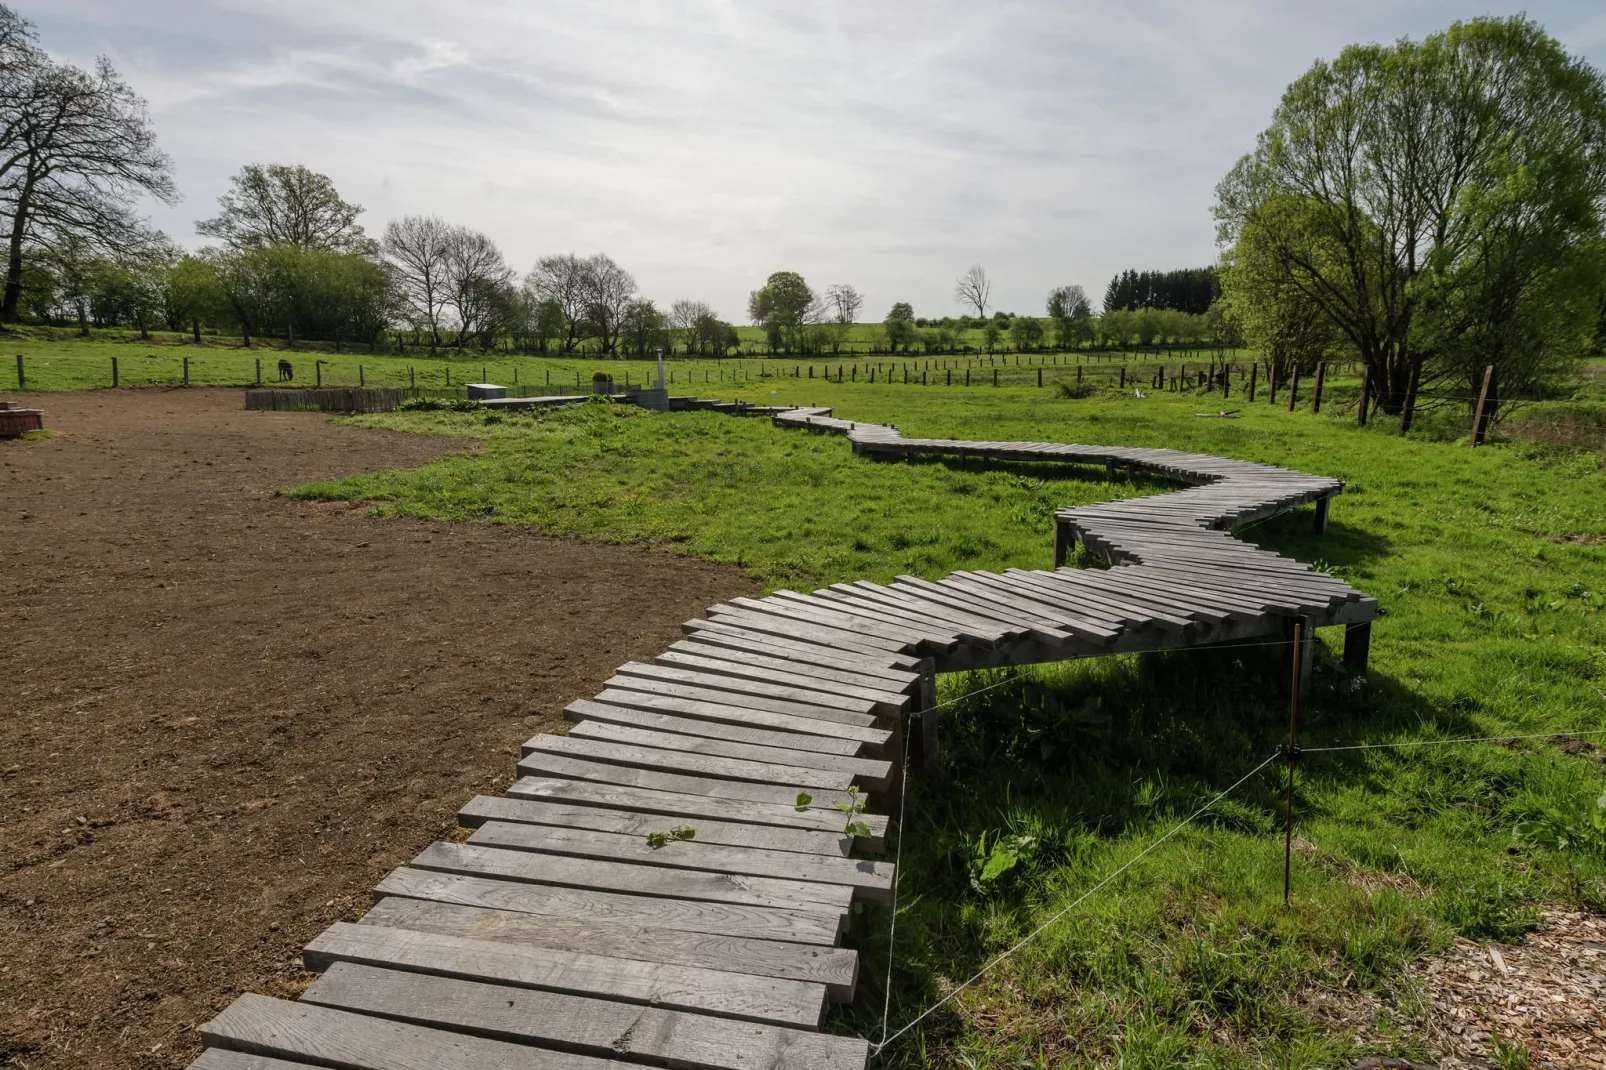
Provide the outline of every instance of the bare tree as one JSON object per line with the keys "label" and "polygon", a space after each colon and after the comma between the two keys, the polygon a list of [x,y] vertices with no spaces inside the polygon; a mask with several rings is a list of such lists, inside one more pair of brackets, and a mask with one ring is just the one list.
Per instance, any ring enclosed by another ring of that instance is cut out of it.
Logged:
{"label": "bare tree", "polygon": [[845,325],[855,323],[857,315],[864,305],[864,298],[853,286],[846,284],[836,284],[826,288],[825,297],[830,313],[837,323]]}
{"label": "bare tree", "polygon": [[715,319],[713,311],[708,303],[681,299],[672,304],[667,319],[670,330],[678,333],[685,351],[689,354],[695,350],[700,353],[714,340],[704,336],[702,328],[706,323]]}
{"label": "bare tree", "polygon": [[562,315],[564,340],[561,352],[571,352],[579,339],[590,300],[589,271],[586,262],[572,253],[542,257],[526,279],[525,285],[538,299],[551,301]]}
{"label": "bare tree", "polygon": [[959,302],[973,307],[977,317],[985,317],[987,308],[990,302],[991,280],[982,265],[977,264],[972,266],[956,281],[955,296]]}
{"label": "bare tree", "polygon": [[598,254],[586,259],[591,297],[588,313],[588,318],[604,352],[610,353],[615,350],[625,311],[637,291],[637,286],[633,277],[604,254]]}
{"label": "bare tree", "polygon": [[432,348],[440,344],[440,322],[448,291],[447,274],[448,238],[451,228],[438,217],[410,216],[388,222],[380,248],[383,259],[389,268],[417,326],[430,332]]}
{"label": "bare tree", "polygon": [[357,221],[363,206],[343,201],[329,178],[300,165],[248,164],[231,181],[232,189],[219,198],[220,214],[215,218],[196,222],[196,230],[203,235],[219,238],[236,251],[264,245],[289,244],[301,249],[326,249],[345,252],[371,253],[374,246]]}
{"label": "bare tree", "polygon": [[497,312],[502,292],[513,276],[496,244],[482,233],[461,227],[451,227],[446,231],[444,263],[445,303],[455,314],[457,325],[456,346],[461,349],[467,336],[482,330],[486,322]]}
{"label": "bare tree", "polygon": [[102,57],[92,71],[55,63],[31,48],[31,28],[6,8],[0,10],[0,79],[9,95],[0,101],[0,134],[9,139],[0,148],[0,214],[8,217],[8,253],[4,297],[0,304],[0,321],[15,321],[22,288],[26,248],[74,233],[113,253],[130,253],[150,244],[157,237],[131,213],[134,197],[143,191],[169,204],[177,200],[169,159],[158,147],[143,101]]}

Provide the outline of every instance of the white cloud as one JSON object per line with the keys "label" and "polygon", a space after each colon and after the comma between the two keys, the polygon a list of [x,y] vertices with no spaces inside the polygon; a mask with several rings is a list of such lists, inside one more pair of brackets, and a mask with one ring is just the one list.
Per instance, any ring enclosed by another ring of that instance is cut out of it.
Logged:
{"label": "white cloud", "polygon": [[[1194,266],[1213,257],[1212,187],[1264,124],[1282,88],[1313,61],[1351,42],[1429,33],[1463,14],[1442,3],[1337,5],[1260,0],[962,4],[686,0],[632,3],[388,0],[211,0],[55,0],[46,8],[21,0],[53,51],[81,62],[103,51],[146,96],[188,201],[154,217],[183,241],[243,162],[299,162],[331,175],[346,196],[363,204],[371,233],[397,214],[433,213],[489,232],[519,266],[551,251],[606,251],[635,272],[650,297],[704,297],[733,318],[770,270],[797,269],[814,283],[854,282],[876,315],[899,299],[930,315],[956,311],[951,281],[973,261],[990,267],[1000,307],[1035,312],[1051,285],[1079,281],[1096,294],[1120,268]],[[1606,24],[1593,4],[1552,2],[1527,8],[1569,47],[1606,65]]]}

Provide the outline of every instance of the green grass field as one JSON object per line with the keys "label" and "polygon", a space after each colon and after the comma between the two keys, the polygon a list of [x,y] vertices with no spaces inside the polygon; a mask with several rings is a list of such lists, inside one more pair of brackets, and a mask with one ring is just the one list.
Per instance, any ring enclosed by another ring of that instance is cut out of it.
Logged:
{"label": "green grass field", "polygon": [[[1462,936],[1513,939],[1551,902],[1606,906],[1606,835],[1589,833],[1593,805],[1606,783],[1599,752],[1530,741],[1307,756],[1300,769],[1293,905],[1282,908],[1282,767],[1274,765],[888,1049],[889,1066],[1327,1067],[1370,1050],[1410,1055],[1418,1048],[1389,1013],[1375,1019],[1353,992],[1365,989],[1406,1015],[1416,1006],[1402,967]],[[1303,716],[1306,745],[1606,729],[1606,476],[1597,453],[1513,442],[1473,451],[1453,442],[1458,417],[1402,439],[1387,420],[1360,430],[1349,418],[1257,404],[1232,421],[1195,416],[1216,406],[1194,395],[1062,397],[1030,387],[954,391],[782,379],[742,385],[734,397],[835,405],[843,416],[894,423],[909,435],[1170,446],[1281,464],[1348,480],[1324,538],[1299,513],[1252,527],[1243,537],[1327,569],[1378,597],[1387,613],[1374,630],[1371,677],[1361,686],[1324,657]],[[377,513],[530,525],[549,532],[661,547],[745,566],[769,588],[1048,562],[1052,507],[1162,489],[1064,469],[856,459],[841,440],[710,413],[660,415],[600,403],[530,416],[431,412],[362,417],[362,424],[483,438],[483,450],[423,467],[296,489],[297,496],[369,500]],[[912,781],[889,1018],[895,1029],[1271,753],[1287,728],[1278,650],[1258,647],[1118,658],[942,681],[946,716],[941,770]],[[888,912],[869,908],[855,922],[864,961],[861,1000],[831,1028],[880,1036]],[[1581,830],[1564,851],[1514,839],[1514,825],[1549,813]]]}
{"label": "green grass field", "polygon": [[[444,350],[432,357],[425,348],[409,348],[405,355],[356,348],[337,353],[326,343],[304,343],[288,350],[273,342],[241,347],[237,338],[203,335],[202,345],[193,344],[188,335],[154,331],[147,342],[128,330],[97,331],[87,340],[61,330],[15,329],[0,341],[0,389],[18,389],[17,357],[21,356],[25,388],[48,391],[111,387],[115,381],[122,386],[180,385],[187,374],[193,386],[244,386],[275,382],[280,358],[293,362],[296,386],[315,385],[415,387],[427,393],[451,394],[467,382],[490,381],[510,386],[522,395],[588,390],[594,373],[609,373],[618,384],[640,384],[655,373],[650,361],[614,359],[586,351],[566,356],[529,356]],[[1123,362],[1133,369],[1188,360],[1199,366],[1219,356],[1212,351],[1180,349],[1159,354],[1108,352],[1010,354],[955,356],[842,354],[825,357],[763,356],[693,359],[677,354],[666,362],[676,390],[729,391],[737,383],[788,377],[824,379],[828,373],[867,377],[873,364],[882,383],[890,370],[900,379],[906,366],[917,383],[924,369],[932,386],[950,369],[962,384],[966,368],[972,370],[974,385],[990,384],[995,367],[1002,382],[1035,383],[1036,368],[1071,367],[1078,363],[1112,376]],[[762,352],[762,331],[746,341]],[[1234,351],[1233,360],[1248,360],[1248,353]]]}

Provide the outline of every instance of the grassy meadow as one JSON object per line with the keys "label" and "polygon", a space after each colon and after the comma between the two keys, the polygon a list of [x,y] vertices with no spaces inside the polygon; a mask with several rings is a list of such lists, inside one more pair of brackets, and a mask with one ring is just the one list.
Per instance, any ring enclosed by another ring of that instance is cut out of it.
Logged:
{"label": "grassy meadow", "polygon": [[[1308,754],[1300,765],[1292,904],[1282,907],[1282,765],[1275,764],[887,1048],[880,1065],[966,1067],[1330,1067],[1369,1051],[1422,1054],[1407,1022],[1419,1003],[1403,967],[1463,937],[1517,939],[1547,903],[1606,909],[1606,834],[1590,824],[1606,775],[1594,744],[1535,741]],[[1598,453],[1519,441],[1466,449],[1463,410],[1430,411],[1407,439],[1386,419],[1360,429],[1337,402],[1319,416],[1258,402],[1231,420],[1198,417],[1221,407],[1219,395],[1100,393],[1078,401],[1026,385],[966,391],[783,379],[744,383],[720,396],[833,405],[846,417],[894,423],[909,435],[1169,446],[1280,464],[1348,480],[1325,537],[1313,536],[1306,512],[1252,526],[1241,537],[1323,567],[1377,597],[1387,613],[1374,627],[1370,678],[1349,680],[1326,650],[1301,718],[1305,746],[1606,729],[1606,477]],[[1247,647],[1108,659],[946,679],[942,768],[910,783],[894,966],[887,974],[887,910],[865,909],[852,937],[864,952],[862,998],[830,1027],[879,1038],[888,977],[894,1030],[1270,755],[1287,730],[1278,648]],[[1053,507],[1166,489],[1160,483],[1104,483],[1102,470],[856,459],[843,441],[711,413],[659,414],[596,403],[530,415],[412,411],[358,419],[367,425],[479,437],[484,447],[413,471],[380,473],[291,490],[302,497],[367,500],[376,513],[528,525],[544,531],[655,547],[743,565],[767,588],[1049,563]],[[1513,836],[1517,823],[1536,819],[1550,845]]]}
{"label": "grassy meadow", "polygon": [[[11,328],[0,341],[0,390],[18,389],[17,358],[21,356],[26,389],[44,391],[112,387],[114,358],[118,386],[169,386],[183,384],[186,368],[192,386],[245,386],[276,382],[279,359],[293,362],[297,387],[314,385],[415,387],[428,394],[462,394],[462,384],[484,380],[506,385],[518,396],[589,391],[594,373],[610,374],[618,385],[642,383],[656,373],[651,361],[618,359],[583,349],[564,356],[524,356],[498,352],[438,350],[434,356],[424,347],[408,346],[404,354],[347,346],[337,353],[329,343],[304,342],[291,349],[274,340],[258,340],[248,348],[236,337],[205,334],[197,346],[187,334],[153,331],[148,341],[129,330],[96,330],[86,339],[59,329]],[[1135,368],[1190,361],[1199,366],[1221,356],[1213,350],[1180,348],[1157,353],[1088,350],[1078,353],[1013,353],[953,355],[843,353],[816,357],[747,355],[713,359],[673,355],[665,363],[675,389],[710,394],[780,378],[821,379],[838,375],[867,378],[873,365],[879,383],[891,372],[900,383],[906,368],[914,384],[925,370],[928,385],[936,385],[950,370],[961,385],[969,368],[975,386],[990,385],[995,368],[1002,383],[1035,384],[1037,370],[1082,364],[1099,374],[1117,376],[1119,364]],[[754,354],[763,354],[762,330],[744,327],[744,345]],[[1240,363],[1252,359],[1246,351],[1231,351],[1226,355]],[[873,325],[855,325],[855,330],[871,331]]]}

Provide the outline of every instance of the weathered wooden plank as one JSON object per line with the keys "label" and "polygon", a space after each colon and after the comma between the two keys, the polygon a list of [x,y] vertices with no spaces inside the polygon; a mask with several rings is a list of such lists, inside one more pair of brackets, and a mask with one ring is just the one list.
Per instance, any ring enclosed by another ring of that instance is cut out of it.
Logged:
{"label": "weathered wooden plank", "polygon": [[900,649],[918,642],[930,642],[942,646],[953,642],[952,638],[873,621],[821,605],[808,605],[769,599],[755,599],[739,597],[731,600],[730,604],[756,613],[774,615],[840,630],[865,639],[874,638],[892,645],[891,649]]}
{"label": "weathered wooden plank", "polygon": [[[766,697],[746,692],[699,687],[640,676],[617,675],[609,679],[604,686],[611,691],[630,691],[757,710],[831,722],[835,724],[874,727],[881,719],[869,712],[855,712],[823,705]],[[834,734],[834,728],[825,730]]]}
{"label": "weathered wooden plank", "polygon": [[824,1013],[824,985],[667,964],[419,931],[337,922],[308,945],[302,956],[307,968],[317,973],[340,961],[542,989],[812,1029],[817,1028]]}
{"label": "weathered wooden plank", "polygon": [[342,1070],[628,1070],[630,1063],[477,1037],[299,1002],[292,1002],[247,993],[198,1030],[205,1044],[282,1058],[297,1059]]}
{"label": "weathered wooden plank", "polygon": [[[737,822],[811,830],[841,831],[840,813],[833,808],[813,807],[798,811],[792,801],[776,804],[714,797],[694,791],[676,790],[586,780],[562,774],[525,776],[509,787],[507,794],[514,797],[544,799],[580,805],[596,805],[675,817],[711,818]],[[868,841],[861,837],[856,845],[872,852],[881,850],[889,818],[878,814],[862,814],[860,819],[868,825],[873,835]]]}
{"label": "weathered wooden plank", "polygon": [[[797,785],[783,785],[691,775],[575,757],[544,750],[535,750],[524,756],[517,767],[521,775],[563,778],[650,789],[711,799],[762,803],[774,806],[792,806],[801,792],[813,797],[809,809],[832,810],[837,803],[852,803],[846,792],[829,789],[807,790]],[[799,827],[816,827],[799,823]]]}
{"label": "weathered wooden plank", "polygon": [[695,839],[672,840],[654,848],[644,837],[597,831],[492,821],[479,826],[468,839],[469,845],[502,848],[657,866],[845,886],[853,890],[854,896],[876,904],[889,902],[893,875],[893,864],[858,859],[708,844]]}
{"label": "weathered wooden plank", "polygon": [[458,811],[459,824],[472,829],[488,821],[513,821],[528,824],[593,830],[640,837],[672,829],[678,825],[693,824],[702,843],[844,857],[851,854],[852,838],[828,832],[731,822],[705,818],[690,822],[635,811],[497,796],[477,796]]}
{"label": "weathered wooden plank", "polygon": [[679,900],[527,883],[404,867],[396,869],[374,888],[375,897],[397,896],[585,921],[606,921],[622,924],[738,937],[832,946],[842,932],[842,919],[822,913],[706,901]]}
{"label": "weathered wooden plank", "polygon": [[731,622],[708,619],[694,619],[682,624],[683,632],[701,642],[728,644],[734,643],[755,644],[770,652],[796,660],[806,660],[816,664],[833,665],[871,674],[894,674],[906,672],[917,666],[919,659],[914,655],[882,651],[860,651],[791,637],[768,631],[756,631]]}
{"label": "weathered wooden plank", "polygon": [[[649,681],[640,681],[650,688],[610,687],[597,695],[594,701],[602,705],[669,715],[719,724],[743,726],[748,725],[814,737],[829,737],[863,744],[871,753],[879,752],[890,737],[890,730],[862,724],[852,724],[779,711],[759,710],[752,707],[688,697],[685,693],[673,694],[668,691],[684,692],[692,689],[653,687]],[[606,720],[608,712],[586,708],[586,715]]]}
{"label": "weathered wooden plank", "polygon": [[940,648],[948,647],[958,639],[957,631],[930,617],[889,611],[881,607],[853,601],[836,599],[818,594],[807,594],[781,589],[766,596],[766,602],[783,604],[852,623],[854,627],[873,625],[894,637],[935,644]]}
{"label": "weathered wooden plank", "polygon": [[644,769],[759,784],[784,785],[795,799],[799,791],[845,791],[858,782],[852,773],[785,764],[721,757],[684,750],[669,750],[570,735],[556,736],[542,734],[525,741],[526,757],[542,752],[567,756],[595,762],[608,762]]}
{"label": "weathered wooden plank", "polygon": [[188,1065],[187,1070],[318,1070],[311,1064],[219,1048],[208,1048],[199,1057]]}
{"label": "weathered wooden plank", "polygon": [[585,997],[341,963],[322,976],[302,998],[303,1002],[528,1045],[557,1048],[604,1057],[616,1056],[711,1070],[863,1070],[869,1057],[867,1041],[651,1007],[646,1008]]}
{"label": "weathered wooden plank", "polygon": [[856,685],[879,691],[899,694],[918,683],[918,674],[901,670],[887,670],[878,674],[858,669],[848,669],[835,665],[821,664],[793,657],[756,643],[722,644],[708,641],[701,637],[692,637],[672,643],[669,649],[697,656],[722,659],[756,667],[765,667],[805,675],[822,680]]}
{"label": "weathered wooden plank", "polygon": [[652,731],[764,746],[851,757],[870,749],[866,742],[816,733],[829,730],[823,725],[813,725],[814,731],[787,731],[753,726],[749,723],[717,721],[620,706],[599,700],[578,700],[565,707],[565,717],[571,721],[627,725]]}
{"label": "weathered wooden plank", "polygon": [[718,622],[724,622],[747,630],[803,640],[868,655],[891,653],[904,653],[910,644],[859,633],[839,627],[832,627],[788,616],[759,612],[736,606],[722,604],[708,609],[708,619]]}
{"label": "weathered wooden plank", "polygon": [[810,882],[753,877],[736,879],[725,875],[631,863],[552,855],[537,857],[526,851],[499,849],[475,843],[436,842],[423,850],[409,863],[410,867],[529,883],[592,889],[687,900],[735,903],[838,915],[846,913],[852,897],[851,890]]}
{"label": "weathered wooden plank", "polygon": [[858,953],[849,949],[628,924],[600,918],[574,919],[394,896],[379,900],[359,923],[588,953],[617,958],[629,958],[821,984],[833,1002],[852,1002],[858,971]]}
{"label": "weathered wooden plank", "polygon": [[628,662],[614,670],[618,677],[637,677],[746,696],[756,696],[863,713],[876,713],[880,704],[876,700],[735,676],[663,665]]}
{"label": "weathered wooden plank", "polygon": [[858,608],[921,622],[927,627],[943,627],[968,645],[992,646],[1010,634],[1001,626],[975,620],[963,621],[953,619],[959,614],[942,610],[931,604],[917,605],[912,602],[892,599],[847,585],[815,591],[815,597],[851,608]]}
{"label": "weathered wooden plank", "polygon": [[883,760],[820,753],[816,751],[707,738],[603,722],[583,722],[572,728],[568,738],[585,738],[620,744],[655,748],[661,750],[679,750],[705,755],[811,768],[847,774],[867,790],[880,791],[886,788],[892,764]]}
{"label": "weathered wooden plank", "polygon": [[907,706],[909,696],[887,690],[875,689],[860,684],[825,680],[807,674],[794,672],[775,665],[754,665],[742,660],[713,655],[702,655],[671,649],[653,660],[658,665],[763,682],[832,695],[840,695],[866,700],[878,705],[882,713],[895,714]]}

